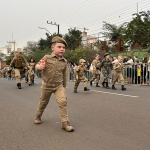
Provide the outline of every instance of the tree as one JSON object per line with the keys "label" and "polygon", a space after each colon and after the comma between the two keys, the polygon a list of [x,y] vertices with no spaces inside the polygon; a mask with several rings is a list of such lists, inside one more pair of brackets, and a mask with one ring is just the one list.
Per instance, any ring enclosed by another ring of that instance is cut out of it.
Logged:
{"label": "tree", "polygon": [[30,51],[34,51],[37,47],[38,49],[38,44],[37,46],[38,42],[32,41],[28,41],[26,47],[23,48],[26,49]]}
{"label": "tree", "polygon": [[71,29],[67,30],[70,32],[67,34],[65,34],[64,38],[66,41],[68,45],[68,49],[73,50],[74,50],[80,46],[81,44],[82,39],[81,32],[82,31],[77,30],[74,28],[75,29]]}
{"label": "tree", "polygon": [[[46,33],[46,39],[42,39],[42,37],[38,42],[38,47],[41,51],[42,50],[49,48],[49,50],[52,43],[52,39],[55,35],[56,36],[58,35],[55,33],[52,35],[48,35],[50,34]],[[63,35],[59,34],[60,37],[63,37],[61,36]]]}
{"label": "tree", "polygon": [[127,23],[124,23],[119,26],[116,26],[116,25],[105,22],[102,23],[104,23],[103,28],[104,32],[100,32],[104,35],[102,36],[108,39],[113,42],[112,48],[113,47],[115,47],[117,49],[118,44],[118,40],[122,41],[121,42],[121,45],[125,44],[123,42],[125,31],[125,27]]}
{"label": "tree", "polygon": [[126,42],[132,47],[136,44],[138,44],[139,47],[144,48],[149,46],[150,44],[150,11],[145,12],[144,11],[137,13],[133,14],[134,17],[132,21],[128,23],[126,31]]}

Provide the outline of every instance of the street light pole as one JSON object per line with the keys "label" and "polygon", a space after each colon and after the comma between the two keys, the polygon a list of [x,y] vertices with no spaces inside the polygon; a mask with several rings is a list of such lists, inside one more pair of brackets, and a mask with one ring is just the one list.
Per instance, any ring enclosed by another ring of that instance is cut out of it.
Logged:
{"label": "street light pole", "polygon": [[56,22],[52,23],[52,21],[49,23],[47,20],[47,24],[56,25],[58,28],[58,36],[59,34],[59,24],[56,24]]}
{"label": "street light pole", "polygon": [[44,29],[49,33],[52,35],[50,32],[51,31],[49,31],[45,28],[39,27],[39,29]]}

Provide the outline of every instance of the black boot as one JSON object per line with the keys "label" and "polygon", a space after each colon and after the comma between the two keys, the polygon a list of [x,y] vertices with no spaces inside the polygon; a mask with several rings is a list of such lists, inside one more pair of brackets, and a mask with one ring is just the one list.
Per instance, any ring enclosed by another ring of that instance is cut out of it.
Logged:
{"label": "black boot", "polygon": [[97,84],[99,83],[96,83],[96,87],[101,87]]}
{"label": "black boot", "polygon": [[18,89],[21,89],[21,83],[17,83]]}
{"label": "black boot", "polygon": [[121,90],[126,90],[126,89],[123,84],[121,87]]}
{"label": "black boot", "polygon": [[77,93],[77,89],[74,89],[74,93]]}
{"label": "black boot", "polygon": [[90,90],[86,87],[84,87],[84,91],[88,91]]}
{"label": "black boot", "polygon": [[90,86],[92,86],[92,81],[90,81]]}
{"label": "black boot", "polygon": [[102,85],[104,89],[105,87],[105,82],[103,80]]}
{"label": "black boot", "polygon": [[115,90],[116,90],[116,88],[113,84],[112,86],[112,89]]}
{"label": "black boot", "polygon": [[111,88],[108,86],[108,82],[104,82],[106,83],[106,87],[104,88],[109,89]]}

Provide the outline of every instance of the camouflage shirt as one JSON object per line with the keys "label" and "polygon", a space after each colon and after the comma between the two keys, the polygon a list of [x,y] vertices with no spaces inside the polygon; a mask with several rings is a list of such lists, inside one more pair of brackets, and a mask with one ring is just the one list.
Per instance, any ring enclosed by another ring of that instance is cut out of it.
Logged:
{"label": "camouflage shirt", "polygon": [[109,60],[103,59],[101,64],[100,67],[101,68],[103,68],[103,70],[109,70],[113,68],[112,62]]}

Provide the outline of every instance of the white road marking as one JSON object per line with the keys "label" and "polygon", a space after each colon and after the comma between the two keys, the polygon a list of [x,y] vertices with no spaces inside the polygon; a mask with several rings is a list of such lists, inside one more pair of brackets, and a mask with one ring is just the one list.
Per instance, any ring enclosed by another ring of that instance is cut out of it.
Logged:
{"label": "white road marking", "polygon": [[91,91],[103,93],[115,95],[123,96],[136,98],[140,96],[136,96],[123,94],[114,93],[101,91],[93,90],[91,90]]}

